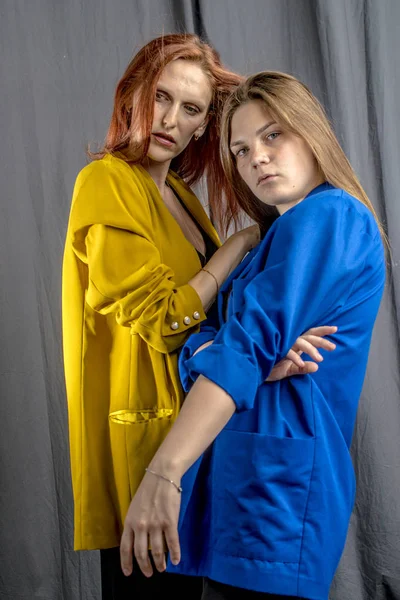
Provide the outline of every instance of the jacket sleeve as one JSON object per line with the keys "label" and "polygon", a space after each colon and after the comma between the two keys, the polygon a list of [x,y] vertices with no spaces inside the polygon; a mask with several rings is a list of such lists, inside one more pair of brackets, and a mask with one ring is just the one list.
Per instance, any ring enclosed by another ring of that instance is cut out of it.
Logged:
{"label": "jacket sleeve", "polygon": [[217,333],[217,331],[214,327],[203,325],[199,333],[191,335],[189,339],[183,347],[179,357],[179,373],[182,386],[185,392],[188,392],[197,378],[198,373],[196,373],[187,366],[190,365],[190,360],[201,345],[214,340]]}
{"label": "jacket sleeve", "polygon": [[[199,347],[208,342],[213,341],[217,334],[219,329],[218,324],[219,320],[218,315],[218,300],[217,298],[208,311],[207,316],[207,320],[201,323],[200,331],[191,335],[183,347],[180,354],[178,364],[180,377],[182,386],[185,392],[189,391],[197,377],[196,373],[190,373],[190,371],[187,367],[188,362],[193,355],[199,348]],[[193,380],[191,375],[194,375]]]}
{"label": "jacket sleeve", "polygon": [[[131,333],[140,335],[150,346],[163,353],[169,353],[182,346],[188,337],[206,317],[200,298],[194,289],[188,284],[176,285],[174,271],[163,262],[153,236],[152,218],[145,190],[128,174],[118,172],[100,162],[90,164],[91,170],[78,180],[75,189],[71,216],[72,226],[72,242],[76,255],[87,264],[88,274],[86,301],[94,310],[104,315],[112,314],[120,326],[130,327]],[[191,317],[190,325],[184,325],[183,318],[187,315]],[[198,319],[193,319],[195,312]]]}
{"label": "jacket sleeve", "polygon": [[[222,388],[231,396],[239,410],[252,408],[258,388],[269,375],[275,363],[284,358],[295,341],[305,330],[318,324],[330,324],[329,317],[346,302],[356,281],[360,286],[360,278],[364,277],[365,293],[374,292],[384,279],[384,261],[382,243],[372,216],[366,216],[366,210],[359,212],[355,204],[359,201],[348,202],[339,196],[318,200],[309,198],[278,219],[267,257],[260,272],[245,288],[243,304],[240,309],[232,315],[216,336],[213,344],[186,362],[187,375],[193,380],[201,373]],[[364,268],[367,261],[372,266],[367,274]]]}

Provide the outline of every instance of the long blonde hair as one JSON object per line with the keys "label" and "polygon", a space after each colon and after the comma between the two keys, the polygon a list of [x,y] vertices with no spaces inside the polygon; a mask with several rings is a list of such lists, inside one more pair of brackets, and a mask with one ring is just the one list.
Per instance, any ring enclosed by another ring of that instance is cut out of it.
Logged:
{"label": "long blonde hair", "polygon": [[230,134],[232,117],[240,106],[252,100],[262,100],[270,113],[283,127],[304,139],[311,149],[324,179],[335,187],[343,189],[363,203],[372,213],[376,220],[384,242],[387,247],[387,237],[370,200],[360,183],[334,133],[323,108],[308,87],[292,76],[281,72],[265,71],[250,76],[231,94],[225,105],[222,117],[220,150],[224,171],[230,186],[235,192],[235,196],[229,194],[228,198],[226,220],[236,220],[240,208],[261,226],[264,231],[278,215],[276,208],[267,206],[255,197],[239,175],[234,157],[230,150]]}

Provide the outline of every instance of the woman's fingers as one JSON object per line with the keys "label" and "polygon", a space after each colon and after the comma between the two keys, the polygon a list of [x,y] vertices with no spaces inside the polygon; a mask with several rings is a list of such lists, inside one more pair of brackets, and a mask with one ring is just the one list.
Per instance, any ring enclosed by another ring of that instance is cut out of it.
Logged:
{"label": "woman's fingers", "polygon": [[314,373],[318,370],[318,366],[315,362],[309,361],[304,362],[304,366],[300,368],[296,365],[292,363],[289,368],[288,376],[303,375],[307,374]]}
{"label": "woman's fingers", "polygon": [[120,548],[120,552],[121,566],[123,573],[127,576],[132,573],[133,563],[133,550],[134,536],[133,529],[129,527],[125,524],[124,530],[121,539]]}
{"label": "woman's fingers", "polygon": [[304,362],[299,355],[295,350],[292,349],[287,353],[286,358],[287,358],[293,362],[297,367],[301,368],[304,366]]}
{"label": "woman's fingers", "polygon": [[[310,357],[319,362],[324,359],[317,349],[320,348],[329,351],[335,350],[336,346],[334,343],[327,339],[313,333],[307,332],[298,338],[291,349],[298,353],[306,352]],[[331,329],[335,328],[322,327],[320,328],[316,328],[308,331]]]}
{"label": "woman's fingers", "polygon": [[[266,381],[271,382],[277,381],[293,375],[302,375],[314,373],[319,369],[316,363],[322,361],[323,357],[318,350],[318,347],[328,351],[334,350],[337,346],[323,336],[331,335],[337,331],[337,326],[321,326],[312,328],[299,337],[284,359],[278,362],[272,370]],[[316,362],[309,361],[305,361],[300,357],[304,353]]]}
{"label": "woman's fingers", "polygon": [[151,552],[156,569],[160,572],[165,571],[166,567],[166,563],[165,554],[163,533],[160,527],[156,529],[153,529],[150,533],[150,544]]}
{"label": "woman's fingers", "polygon": [[314,347],[322,348],[327,350],[330,351],[335,349],[336,348],[336,344],[328,339],[327,338],[314,335],[309,335],[305,334],[298,339],[304,339],[311,343]]}
{"label": "woman's fingers", "polygon": [[335,326],[321,326],[317,327],[311,328],[304,333],[304,335],[315,335],[320,337],[328,335],[332,335],[338,331],[338,328]]}
{"label": "woman's fingers", "polygon": [[322,326],[309,329],[299,337],[307,339],[312,343],[316,342],[315,343],[319,347],[323,347],[329,350],[335,349],[336,345],[325,337],[331,335],[337,332],[338,328],[335,326]]}
{"label": "woman's fingers", "polygon": [[333,342],[326,338],[325,336],[335,334],[338,328],[335,326],[321,326],[319,327],[311,328],[298,338],[286,357],[291,360],[294,364],[300,368],[304,366],[304,361],[299,357],[303,352],[308,354],[312,358],[318,362],[320,362],[324,359],[317,349],[320,348],[329,351],[335,350],[336,346]]}
{"label": "woman's fingers", "polygon": [[134,539],[134,552],[136,560],[141,570],[146,577],[151,577],[153,573],[153,570],[149,556],[149,552],[148,529],[144,524],[139,523],[136,529]]}
{"label": "woman's fingers", "polygon": [[164,532],[165,538],[167,545],[169,553],[169,557],[173,565],[179,564],[181,557],[181,552],[178,531],[176,527],[171,526],[171,527],[165,529]]}
{"label": "woman's fingers", "polygon": [[120,551],[121,555],[121,567],[125,575],[130,575],[132,572],[132,548],[134,548],[134,552],[137,563],[143,573],[147,577],[152,577],[153,570],[149,555],[149,541],[150,543],[150,550],[156,569],[160,572],[165,571],[166,567],[166,550],[164,544],[164,536],[167,546],[172,564],[179,564],[181,555],[178,532],[176,527],[170,526],[161,527],[161,526],[150,528],[143,523],[138,523],[134,526],[136,532],[125,524],[125,528],[124,533],[121,539]]}
{"label": "woman's fingers", "polygon": [[318,366],[315,362],[309,361],[304,362],[302,367],[298,366],[288,359],[283,359],[273,368],[269,376],[266,380],[268,382],[275,382],[294,375],[304,375],[314,373],[318,370]]}
{"label": "woman's fingers", "polygon": [[322,361],[323,359],[322,355],[321,355],[316,347],[310,342],[301,335],[296,341],[293,348],[296,352],[301,351],[307,354],[312,358],[318,362]]}

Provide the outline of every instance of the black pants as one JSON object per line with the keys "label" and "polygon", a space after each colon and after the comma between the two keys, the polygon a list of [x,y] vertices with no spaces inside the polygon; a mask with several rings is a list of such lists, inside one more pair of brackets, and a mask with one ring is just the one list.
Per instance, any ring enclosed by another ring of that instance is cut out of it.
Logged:
{"label": "black pants", "polygon": [[209,579],[205,579],[203,595],[201,600],[307,600],[305,599],[299,599],[298,597],[277,595],[252,591],[240,588],[230,586],[225,584],[219,583]]}
{"label": "black pants", "polygon": [[149,578],[145,578],[135,560],[133,566],[133,572],[131,576],[127,577],[123,575],[120,565],[119,547],[100,551],[101,561],[102,600],[158,600],[172,597],[175,600],[201,600],[203,585],[202,578],[166,573],[159,573],[153,565],[154,575]]}

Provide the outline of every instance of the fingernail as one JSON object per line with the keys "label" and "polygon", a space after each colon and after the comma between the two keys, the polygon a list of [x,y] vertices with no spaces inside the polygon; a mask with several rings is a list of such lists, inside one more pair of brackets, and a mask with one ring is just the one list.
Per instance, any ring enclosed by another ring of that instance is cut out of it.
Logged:
{"label": "fingernail", "polygon": [[318,359],[323,360],[323,358],[321,354],[319,353],[317,353],[317,358],[320,358]]}
{"label": "fingernail", "polygon": [[124,570],[123,568],[123,572],[125,576],[129,576],[130,575],[130,571],[129,570],[125,568]]}

